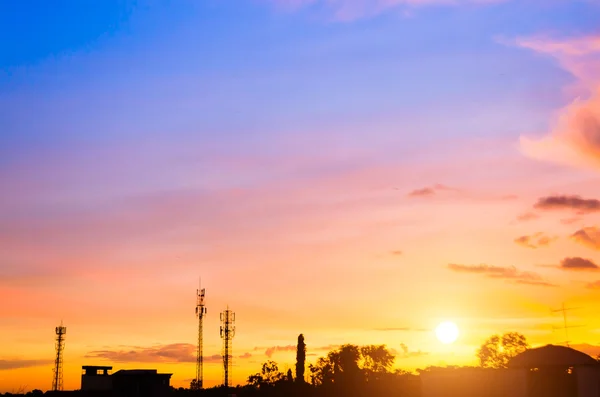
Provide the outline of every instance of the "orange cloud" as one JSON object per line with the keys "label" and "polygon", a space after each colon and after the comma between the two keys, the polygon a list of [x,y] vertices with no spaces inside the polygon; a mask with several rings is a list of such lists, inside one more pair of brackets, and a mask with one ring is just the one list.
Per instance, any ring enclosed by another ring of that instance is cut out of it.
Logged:
{"label": "orange cloud", "polygon": [[54,362],[55,361],[51,359],[37,360],[28,360],[14,359],[12,360],[0,360],[0,370],[11,370],[15,369],[35,367],[40,366],[44,366]]}
{"label": "orange cloud", "polygon": [[265,354],[267,357],[271,358],[275,352],[285,352],[296,351],[296,346],[292,345],[289,345],[285,346],[276,346],[270,347],[266,349]]}
{"label": "orange cloud", "polygon": [[557,59],[560,65],[577,79],[577,90],[579,94],[570,104],[560,110],[558,117],[551,131],[545,137],[534,139],[522,136],[520,141],[522,152],[534,158],[559,162],[574,165],[600,167],[600,37],[594,36],[588,36],[561,40],[554,40],[543,38],[518,39],[516,44],[543,54],[547,54]]}
{"label": "orange cloud", "polygon": [[600,250],[600,229],[595,227],[586,227],[575,232],[571,237],[572,240],[583,245],[596,250]]}
{"label": "orange cloud", "polygon": [[569,257],[562,260],[559,267],[564,270],[579,271],[596,271],[600,268],[594,262],[588,259],[577,257]]}
{"label": "orange cloud", "polygon": [[600,290],[600,280],[593,282],[587,284],[586,287],[589,289]]}
{"label": "orange cloud", "polygon": [[547,246],[557,238],[555,237],[550,237],[541,232],[530,236],[528,235],[522,236],[514,240],[515,243],[524,247],[529,248],[535,249],[540,247]]}
{"label": "orange cloud", "polygon": [[503,267],[483,264],[479,265],[448,264],[448,268],[454,272],[480,274],[491,278],[513,280],[517,283],[540,286],[556,286],[543,280],[539,274],[531,272],[524,272],[520,271],[513,266],[511,267]]}
{"label": "orange cloud", "polygon": [[523,222],[529,221],[532,220],[540,218],[538,217],[540,216],[536,214],[531,212],[529,212],[518,216],[517,219],[518,221]]}

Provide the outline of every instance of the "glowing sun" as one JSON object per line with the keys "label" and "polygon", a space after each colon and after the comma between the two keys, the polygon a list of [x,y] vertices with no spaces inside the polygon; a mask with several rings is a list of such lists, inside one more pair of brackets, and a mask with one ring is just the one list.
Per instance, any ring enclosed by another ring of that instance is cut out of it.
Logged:
{"label": "glowing sun", "polygon": [[435,330],[435,334],[439,341],[445,344],[450,344],[456,341],[459,335],[459,330],[456,324],[450,321],[446,321],[439,324]]}

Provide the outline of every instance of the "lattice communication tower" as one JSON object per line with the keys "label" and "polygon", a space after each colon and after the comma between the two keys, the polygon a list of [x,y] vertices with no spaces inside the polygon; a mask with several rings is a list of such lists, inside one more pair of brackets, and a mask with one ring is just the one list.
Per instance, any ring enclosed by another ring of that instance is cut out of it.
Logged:
{"label": "lattice communication tower", "polygon": [[63,326],[61,321],[61,325],[55,328],[56,338],[56,342],[55,346],[56,350],[56,355],[52,388],[53,391],[63,391],[63,355],[65,344],[66,327]]}
{"label": "lattice communication tower", "polygon": [[223,384],[226,388],[230,386],[230,378],[232,363],[232,340],[235,335],[235,313],[228,308],[220,314],[221,325],[220,330],[220,335],[223,340],[223,348],[222,352],[224,373],[223,374]]}
{"label": "lattice communication tower", "polygon": [[198,288],[197,291],[197,297],[196,314],[198,318],[198,334],[197,357],[196,376],[195,389],[203,389],[203,319],[207,312],[204,301],[205,297],[205,289]]}

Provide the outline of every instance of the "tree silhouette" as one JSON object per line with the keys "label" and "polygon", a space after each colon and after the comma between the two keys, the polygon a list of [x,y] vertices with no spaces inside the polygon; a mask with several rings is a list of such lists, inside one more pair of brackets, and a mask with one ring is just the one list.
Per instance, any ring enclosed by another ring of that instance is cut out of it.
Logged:
{"label": "tree silhouette", "polygon": [[362,377],[361,371],[359,366],[360,354],[360,348],[355,345],[347,344],[340,347],[338,350],[330,351],[326,357],[319,358],[315,364],[309,366],[311,373],[311,383],[316,386],[334,383],[340,384],[358,380]]}
{"label": "tree silhouette", "polygon": [[262,364],[262,368],[260,373],[255,374],[248,377],[247,384],[259,388],[267,387],[275,385],[278,382],[284,379],[285,375],[279,371],[277,363],[270,360]]}
{"label": "tree silhouette", "polygon": [[306,356],[306,347],[303,334],[299,334],[298,338],[296,356],[296,382],[304,383],[305,364]]}
{"label": "tree silhouette", "polygon": [[312,364],[309,365],[311,384],[314,386],[319,386],[331,383],[333,382],[334,366],[333,362],[330,360],[331,356],[330,352],[327,357],[320,357],[314,365]]}
{"label": "tree silhouette", "polygon": [[497,335],[493,335],[483,343],[477,352],[477,356],[480,362],[481,367],[488,368],[506,368],[510,359],[528,349],[529,346],[524,335],[516,332],[510,332],[501,336]]}
{"label": "tree silhouette", "polygon": [[361,346],[360,351],[363,365],[362,367],[368,381],[380,378],[383,375],[389,373],[391,367],[396,357],[387,349],[385,345],[369,345],[367,346]]}

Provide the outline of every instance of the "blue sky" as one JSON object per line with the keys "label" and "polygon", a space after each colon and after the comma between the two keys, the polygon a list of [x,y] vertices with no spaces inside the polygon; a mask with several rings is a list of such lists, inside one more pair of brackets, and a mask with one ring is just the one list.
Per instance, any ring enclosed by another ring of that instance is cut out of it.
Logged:
{"label": "blue sky", "polygon": [[590,9],[582,3],[568,2],[542,6],[536,2],[511,2],[489,6],[416,8],[411,17],[404,17],[393,10],[374,17],[339,23],[328,15],[308,8],[296,12],[284,11],[266,2],[238,2],[234,5],[221,2],[157,1],[149,2],[45,2],[3,2],[0,22],[2,35],[11,39],[1,42],[0,83],[4,93],[3,141],[26,141],[31,135],[39,142],[105,140],[139,134],[201,134],[208,130],[244,140],[243,135],[301,128],[315,129],[339,122],[358,123],[404,116],[432,108],[442,112],[459,96],[466,97],[457,106],[502,104],[516,99],[529,101],[532,90],[552,90],[548,86],[561,72],[530,52],[498,44],[497,39],[525,36],[558,30],[574,33],[589,31],[595,21]]}

